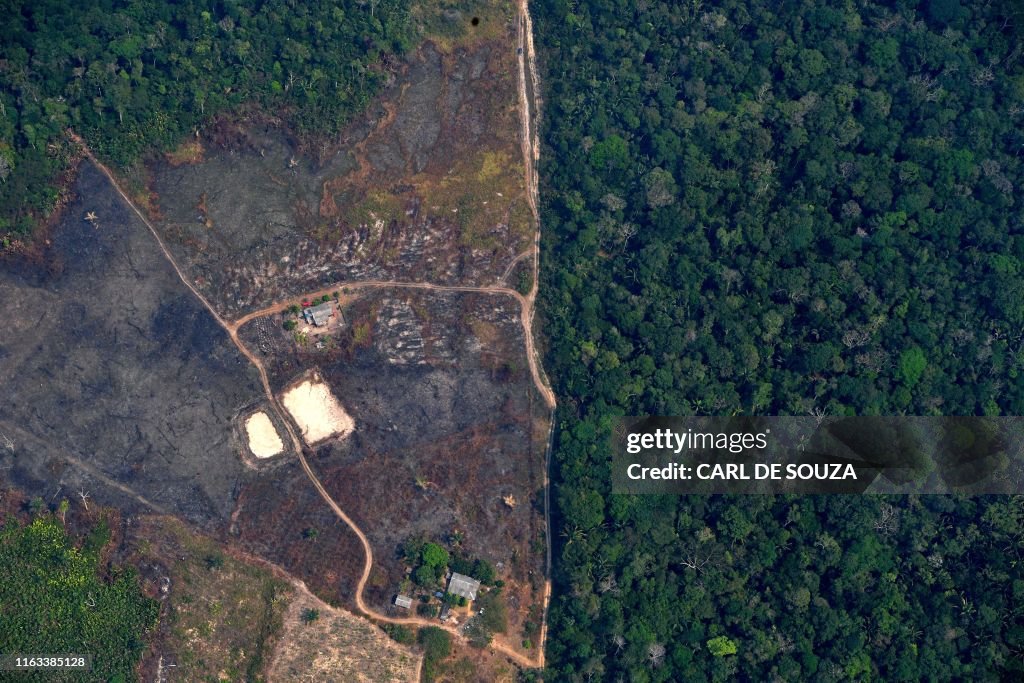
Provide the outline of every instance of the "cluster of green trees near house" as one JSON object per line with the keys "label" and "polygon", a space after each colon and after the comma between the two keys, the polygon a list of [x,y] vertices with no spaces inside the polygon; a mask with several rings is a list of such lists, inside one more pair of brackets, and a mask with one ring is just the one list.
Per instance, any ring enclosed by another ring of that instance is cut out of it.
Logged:
{"label": "cluster of green trees near house", "polygon": [[[91,655],[91,670],[87,673],[65,673],[41,672],[18,674],[18,680],[91,680],[128,682],[135,679],[134,669],[145,647],[146,632],[156,626],[160,603],[143,595],[134,569],[101,566],[100,553],[110,539],[109,528],[101,521],[79,546],[71,542],[58,516],[43,511],[39,504],[39,515],[24,525],[13,517],[8,518],[0,531],[0,563],[3,579],[0,583],[0,652],[42,655]],[[66,513],[66,506],[61,506],[60,515]]]}
{"label": "cluster of green trees near house", "polygon": [[457,547],[451,552],[439,543],[417,539],[412,539],[404,545],[402,551],[405,561],[412,569],[412,580],[422,588],[433,589],[441,587],[442,580],[448,571],[464,574],[476,579],[484,585],[502,585],[492,564],[481,558],[473,558]]}
{"label": "cluster of green trees near house", "polygon": [[64,131],[72,127],[105,159],[117,165],[131,164],[147,151],[169,148],[219,113],[250,104],[282,116],[297,134],[307,137],[330,136],[367,103],[384,76],[380,58],[409,50],[413,36],[407,0],[333,0],[312,3],[265,0],[254,2],[195,0],[171,3],[154,0],[91,0],[83,3],[60,0],[10,0],[3,3],[0,31],[0,234],[26,233],[53,208],[58,196],[57,179],[72,155]]}
{"label": "cluster of green trees near house", "polygon": [[554,455],[556,595],[550,612],[548,662],[557,681],[1010,679],[1024,676],[1024,544],[1022,499],[830,497],[626,497],[611,495],[607,444],[613,416],[716,414],[1021,414],[1024,408],[1024,18],[1020,3],[898,0],[886,3],[741,0],[706,3],[543,0],[532,4],[541,59],[544,107],[541,189],[544,228],[542,310],[548,345],[546,367],[561,398]]}

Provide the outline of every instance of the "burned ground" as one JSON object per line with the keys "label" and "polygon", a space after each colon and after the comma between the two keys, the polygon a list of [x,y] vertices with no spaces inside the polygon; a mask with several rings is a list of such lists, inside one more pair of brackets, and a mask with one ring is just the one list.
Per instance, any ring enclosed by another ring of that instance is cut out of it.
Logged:
{"label": "burned ground", "polygon": [[[174,164],[162,159],[149,167],[149,186],[157,201],[151,213],[179,261],[214,305],[228,317],[338,281],[377,280],[429,281],[440,284],[493,285],[515,255],[528,248],[532,234],[518,137],[515,54],[506,38],[443,49],[429,42],[411,56],[362,118],[351,124],[341,138],[312,151],[289,140],[275,124],[264,119],[224,121],[203,133],[204,154],[193,164]],[[510,16],[505,32],[513,31]]]}
{"label": "burned ground", "polygon": [[[75,188],[76,198],[53,235],[47,268],[12,264],[0,272],[0,304],[6,324],[0,363],[0,382],[6,390],[0,401],[0,433],[13,442],[13,449],[0,442],[0,474],[29,495],[50,498],[60,488],[63,496],[79,501],[78,491],[88,492],[91,501],[137,513],[155,511],[180,516],[218,535],[228,532],[248,549],[297,573],[323,596],[337,603],[348,599],[362,568],[363,554],[355,536],[334,517],[300,469],[286,455],[248,468],[242,417],[261,407],[278,425],[277,413],[267,408],[256,370],[178,278],[150,234],[94,166],[84,163]],[[301,533],[313,527],[321,536],[314,544]],[[90,210],[99,217],[95,226],[82,219]]]}
{"label": "burned ground", "polygon": [[231,533],[246,550],[281,566],[293,575],[302,579],[319,597],[334,605],[352,607],[354,591],[365,562],[363,548],[356,537],[321,499],[300,468],[290,459],[274,469],[272,475],[250,483],[242,489]]}
{"label": "burned ground", "polygon": [[[46,267],[28,269],[23,263],[0,267],[0,306],[5,324],[0,361],[0,428],[15,444],[14,450],[0,449],[9,478],[29,492],[52,495],[56,488],[90,492],[97,500],[133,509],[141,505],[138,498],[103,481],[118,482],[160,508],[207,527],[226,523],[240,479],[245,475],[231,427],[238,413],[263,399],[257,373],[210,315],[179,280],[153,238],[95,167],[86,162],[81,167],[73,201],[52,236]],[[88,211],[97,214],[95,225],[82,219]]]}
{"label": "burned ground", "polygon": [[[414,281],[463,286],[493,286],[534,240],[518,135],[512,8],[484,18],[478,38],[429,41],[395,70],[395,80],[341,138],[319,148],[296,143],[267,117],[225,119],[148,168],[148,195],[132,197],[153,219],[186,276],[230,320],[268,304],[343,281],[355,284],[339,291],[346,322],[340,332],[302,340],[283,329],[281,313],[254,319],[238,331],[243,341],[265,363],[274,392],[315,368],[356,423],[354,434],[318,445],[308,462],[331,496],[366,534],[375,552],[365,603],[383,614],[407,577],[399,548],[410,540],[434,540],[495,565],[506,586],[513,642],[531,605],[542,603],[544,575],[544,452],[548,413],[530,378],[518,300],[506,293],[443,292],[357,286],[364,280]],[[264,410],[285,438],[281,415],[266,404],[257,371],[174,272],[153,237],[94,166],[84,163],[62,224],[55,229],[43,268],[11,264],[0,267],[0,304],[8,324],[0,345],[0,383],[9,390],[0,400],[0,475],[35,497],[88,491],[94,500],[121,507],[131,519],[145,509],[183,517],[223,542],[279,564],[330,603],[351,608],[366,559],[357,537],[321,498],[291,453],[259,461],[246,454],[243,420],[255,410]],[[513,288],[529,269],[523,259],[508,281]]]}
{"label": "burned ground", "polygon": [[321,445],[310,463],[329,492],[366,533],[374,549],[375,562],[364,597],[371,606],[384,612],[406,576],[400,546],[414,539],[448,541],[458,530],[463,553],[491,561],[505,579],[531,586],[543,580],[544,517],[542,500],[545,408],[535,394],[525,359],[518,303],[509,296],[474,293],[443,293],[389,288],[381,290],[350,290],[346,296],[356,296],[344,308],[346,329],[332,348],[302,347],[282,326],[282,315],[253,320],[240,329],[243,339],[261,355],[276,392],[305,370],[317,368],[356,425],[353,435]]}

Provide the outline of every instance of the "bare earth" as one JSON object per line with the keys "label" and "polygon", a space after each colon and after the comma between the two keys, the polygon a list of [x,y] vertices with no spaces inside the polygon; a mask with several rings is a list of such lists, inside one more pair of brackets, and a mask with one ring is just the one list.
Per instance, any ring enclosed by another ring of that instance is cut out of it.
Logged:
{"label": "bare earth", "polygon": [[260,411],[253,414],[246,420],[246,432],[248,437],[249,447],[255,457],[260,458],[266,458],[274,456],[284,451],[284,445],[272,422],[265,412]]}
{"label": "bare earth", "polygon": [[[339,610],[334,610],[311,595],[305,594],[292,602],[284,618],[284,629],[279,647],[272,661],[268,675],[269,681],[320,682],[338,681],[367,683],[412,682],[419,681],[421,659],[385,635],[381,630],[365,620]],[[318,610],[317,618],[308,623],[302,617],[309,610]]]}
{"label": "bare earth", "polygon": [[306,442],[311,445],[335,436],[346,436],[354,430],[354,422],[330,391],[326,383],[315,376],[306,380],[285,392],[282,398],[285,407],[297,423]]}

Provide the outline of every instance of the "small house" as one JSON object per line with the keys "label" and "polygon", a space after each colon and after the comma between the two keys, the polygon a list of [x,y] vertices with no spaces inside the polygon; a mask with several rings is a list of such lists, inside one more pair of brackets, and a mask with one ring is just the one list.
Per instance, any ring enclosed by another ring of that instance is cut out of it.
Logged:
{"label": "small house", "polygon": [[453,573],[449,581],[448,592],[464,598],[468,601],[472,601],[476,599],[477,593],[481,585],[479,581],[467,576],[457,573]]}
{"label": "small house", "polygon": [[328,321],[334,314],[334,305],[330,302],[326,302],[313,307],[304,308],[303,315],[308,323],[320,327],[326,325]]}
{"label": "small house", "polygon": [[412,607],[413,601],[411,597],[403,595],[398,595],[395,599],[394,604],[398,607],[409,609]]}

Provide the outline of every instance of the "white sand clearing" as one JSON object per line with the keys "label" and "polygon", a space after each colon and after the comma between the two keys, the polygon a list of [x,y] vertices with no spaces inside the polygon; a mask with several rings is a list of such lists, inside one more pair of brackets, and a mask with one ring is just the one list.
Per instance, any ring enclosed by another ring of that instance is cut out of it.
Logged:
{"label": "white sand clearing", "polygon": [[315,377],[301,383],[284,393],[282,398],[284,406],[292,416],[299,427],[306,442],[312,444],[334,436],[345,436],[354,430],[354,422],[334,397],[326,383]]}
{"label": "white sand clearing", "polygon": [[284,445],[276,429],[266,413],[261,411],[253,414],[246,420],[246,429],[250,449],[257,458],[266,458],[282,453]]}

